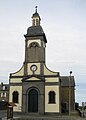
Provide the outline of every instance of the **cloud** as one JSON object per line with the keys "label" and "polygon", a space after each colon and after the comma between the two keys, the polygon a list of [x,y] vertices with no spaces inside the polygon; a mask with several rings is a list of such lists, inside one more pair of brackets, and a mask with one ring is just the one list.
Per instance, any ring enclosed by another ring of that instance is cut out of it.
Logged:
{"label": "cloud", "polygon": [[23,63],[16,62],[10,61],[0,60],[0,82],[8,83],[9,81],[9,77],[10,73],[13,73],[19,70],[23,64]]}

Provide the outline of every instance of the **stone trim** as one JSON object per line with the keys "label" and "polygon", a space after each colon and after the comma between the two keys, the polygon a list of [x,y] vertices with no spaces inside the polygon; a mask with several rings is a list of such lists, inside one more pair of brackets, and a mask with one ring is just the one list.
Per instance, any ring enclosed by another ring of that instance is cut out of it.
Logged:
{"label": "stone trim", "polygon": [[61,84],[58,82],[45,82],[46,87],[47,86],[50,86],[55,85],[56,86]]}
{"label": "stone trim", "polygon": [[9,86],[22,86],[22,83],[10,83]]}
{"label": "stone trim", "polygon": [[21,76],[10,76],[10,78],[21,78],[28,77],[26,78],[37,77],[43,77],[48,78],[55,77],[59,77],[59,75],[42,75],[38,74],[40,75],[33,75]]}

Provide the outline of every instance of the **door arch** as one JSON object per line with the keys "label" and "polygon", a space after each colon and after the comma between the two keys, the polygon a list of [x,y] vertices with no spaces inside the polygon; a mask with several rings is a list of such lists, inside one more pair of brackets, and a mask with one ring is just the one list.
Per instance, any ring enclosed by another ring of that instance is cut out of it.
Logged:
{"label": "door arch", "polygon": [[38,112],[38,91],[35,89],[31,89],[28,94],[28,112]]}

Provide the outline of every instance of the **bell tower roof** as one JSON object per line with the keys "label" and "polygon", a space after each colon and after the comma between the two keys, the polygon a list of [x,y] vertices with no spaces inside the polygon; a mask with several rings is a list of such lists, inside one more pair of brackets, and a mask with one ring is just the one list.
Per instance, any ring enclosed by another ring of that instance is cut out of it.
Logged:
{"label": "bell tower roof", "polygon": [[28,37],[36,37],[43,36],[43,40],[46,44],[47,42],[46,36],[40,24],[41,19],[37,11],[37,5],[35,8],[35,12],[32,16],[32,26],[30,26],[27,30],[27,34],[23,36],[25,36],[25,38]]}
{"label": "bell tower roof", "polygon": [[35,8],[35,12],[32,16],[32,26],[40,26],[40,23],[41,19],[37,11],[37,5]]}
{"label": "bell tower roof", "polygon": [[35,12],[32,17],[32,18],[35,17],[40,17],[37,11],[38,6],[35,7]]}

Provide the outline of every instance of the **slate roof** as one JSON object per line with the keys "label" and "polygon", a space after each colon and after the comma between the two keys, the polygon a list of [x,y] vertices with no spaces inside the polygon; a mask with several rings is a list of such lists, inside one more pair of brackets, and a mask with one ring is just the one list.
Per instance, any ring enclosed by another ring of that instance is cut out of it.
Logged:
{"label": "slate roof", "polygon": [[47,43],[46,35],[45,34],[41,26],[32,26],[27,29],[27,34],[23,36],[28,37],[32,37],[43,36],[44,38],[44,42]]}
{"label": "slate roof", "polygon": [[[62,86],[69,86],[69,82],[70,76],[62,76],[60,77],[61,85]],[[71,86],[73,86],[74,88],[75,84],[74,76],[71,76],[70,85]]]}
{"label": "slate roof", "polygon": [[37,12],[33,14],[32,18],[35,17],[39,17],[40,18],[39,14]]}
{"label": "slate roof", "polygon": [[[9,84],[5,84],[1,83],[0,86],[0,91],[2,91],[10,89],[9,88]],[[3,87],[4,85],[5,89],[3,90]]]}

